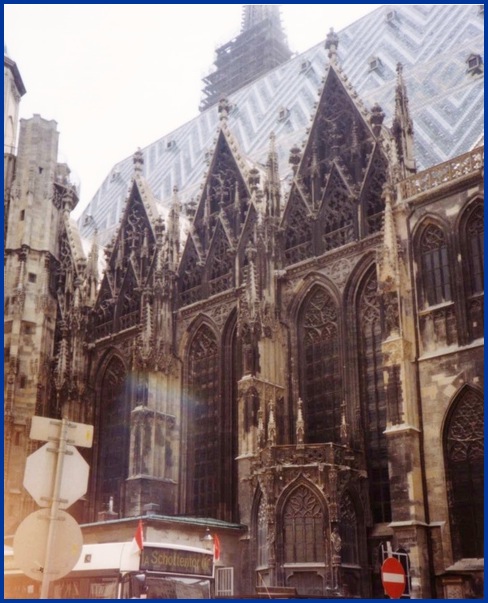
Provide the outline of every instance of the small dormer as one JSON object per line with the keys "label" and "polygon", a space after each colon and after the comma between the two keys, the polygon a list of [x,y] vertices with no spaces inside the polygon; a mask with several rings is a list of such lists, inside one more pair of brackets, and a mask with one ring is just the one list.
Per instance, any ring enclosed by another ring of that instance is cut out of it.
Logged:
{"label": "small dormer", "polygon": [[289,109],[285,107],[281,107],[278,111],[278,121],[282,122],[286,120],[289,116],[290,115],[290,111]]}
{"label": "small dormer", "polygon": [[395,10],[391,9],[385,13],[385,22],[389,23],[393,23],[397,21],[397,14]]}
{"label": "small dormer", "polygon": [[176,141],[172,139],[168,140],[167,140],[165,145],[165,149],[168,151],[176,149]]}
{"label": "small dormer", "polygon": [[307,59],[305,59],[301,61],[300,66],[300,70],[299,68],[300,73],[306,73],[309,69],[311,65],[311,61]]}
{"label": "small dormer", "polygon": [[479,74],[483,72],[483,63],[481,55],[473,53],[471,53],[466,61],[467,67],[467,72],[471,74]]}
{"label": "small dormer", "polygon": [[380,59],[376,56],[371,56],[368,60],[368,70],[369,72],[378,71],[381,69],[382,64]]}

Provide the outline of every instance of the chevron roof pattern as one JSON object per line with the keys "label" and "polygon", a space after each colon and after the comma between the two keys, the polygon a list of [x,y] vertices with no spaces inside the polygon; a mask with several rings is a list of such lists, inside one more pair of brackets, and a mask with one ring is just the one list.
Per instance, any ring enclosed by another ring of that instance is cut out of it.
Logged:
{"label": "chevron roof pattern", "polygon": [[[390,126],[394,108],[397,62],[402,63],[414,127],[415,153],[418,170],[424,169],[470,150],[482,142],[484,129],[484,66],[472,72],[468,70],[468,57],[484,56],[484,22],[483,5],[385,5],[339,32],[338,60],[356,92],[368,109],[377,101],[385,113],[385,124]],[[229,99],[233,107],[229,115],[229,126],[244,153],[258,163],[265,163],[269,147],[269,134],[275,132],[280,171],[285,193],[291,176],[288,160],[290,147],[304,142],[328,62],[327,53],[322,42],[294,58],[231,95]],[[182,203],[198,197],[208,159],[212,152],[219,123],[218,108],[214,106],[142,150],[144,158],[144,175],[155,196],[169,206],[173,187],[178,186]],[[106,243],[115,232],[133,172],[132,156],[116,164],[78,220],[82,237],[90,237],[97,224],[101,242]]]}

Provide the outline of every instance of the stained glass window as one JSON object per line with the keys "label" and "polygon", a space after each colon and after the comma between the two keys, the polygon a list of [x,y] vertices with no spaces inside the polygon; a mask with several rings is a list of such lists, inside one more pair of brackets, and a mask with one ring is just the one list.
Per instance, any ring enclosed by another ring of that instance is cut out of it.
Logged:
{"label": "stained glass window", "polygon": [[370,491],[370,495],[374,522],[381,522],[391,521],[391,511],[388,466],[387,441],[383,432],[386,427],[386,397],[384,387],[380,304],[377,292],[376,268],[374,266],[366,276],[359,295],[358,312],[360,388],[362,415]]}
{"label": "stained glass window", "polygon": [[284,508],[283,526],[284,532],[284,563],[295,563],[318,562],[323,563],[325,559],[324,540],[324,513],[320,502],[310,489],[302,484],[291,494]]}
{"label": "stained glass window", "polygon": [[445,429],[444,449],[447,475],[450,520],[454,559],[469,558],[480,558],[484,556],[483,537],[484,525],[483,521],[484,499],[484,421],[482,396],[473,390],[467,389],[456,399]]}
{"label": "stained glass window", "polygon": [[103,376],[100,399],[100,425],[98,473],[98,499],[97,503],[98,511],[104,510],[112,495],[115,509],[119,510],[121,489],[127,476],[128,466],[128,454],[130,433],[129,428],[128,396],[124,396],[126,371],[122,361],[115,356],[110,362]]}
{"label": "stained glass window", "polygon": [[484,231],[483,206],[479,203],[471,211],[465,223],[464,236],[464,240],[460,242],[463,250],[463,270],[466,282],[468,327],[470,339],[483,337],[484,333]]}
{"label": "stained glass window", "polygon": [[424,303],[430,306],[438,304],[452,299],[451,290],[451,285],[447,244],[443,231],[436,225],[430,224],[425,229],[422,235],[420,243],[421,255],[421,272],[422,286],[424,297]]}
{"label": "stained glass window", "polygon": [[305,440],[310,443],[329,442],[338,442],[341,417],[341,403],[342,399],[338,333],[338,317],[336,304],[328,293],[323,288],[316,288],[305,303],[302,315],[300,336],[303,362],[301,390],[304,402]]}
{"label": "stained glass window", "polygon": [[189,377],[188,400],[189,428],[188,450],[189,458],[188,468],[189,478],[189,511],[196,516],[216,517],[219,501],[219,433],[220,421],[218,405],[219,393],[218,347],[216,337],[208,326],[203,325],[196,334],[191,345],[189,357]]}

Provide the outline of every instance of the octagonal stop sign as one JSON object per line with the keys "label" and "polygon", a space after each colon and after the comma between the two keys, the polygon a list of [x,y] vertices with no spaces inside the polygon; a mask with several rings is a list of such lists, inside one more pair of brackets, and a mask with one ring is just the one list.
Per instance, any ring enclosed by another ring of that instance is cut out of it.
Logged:
{"label": "octagonal stop sign", "polygon": [[[57,456],[52,443],[48,442],[27,458],[23,485],[40,507],[50,506],[56,470]],[[68,445],[63,464],[59,497],[59,509],[66,509],[86,493],[88,484],[89,466],[74,446]]]}

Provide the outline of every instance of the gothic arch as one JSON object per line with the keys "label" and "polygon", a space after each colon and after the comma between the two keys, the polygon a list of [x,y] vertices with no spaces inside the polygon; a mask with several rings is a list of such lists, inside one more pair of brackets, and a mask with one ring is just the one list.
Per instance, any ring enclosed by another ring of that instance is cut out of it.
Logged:
{"label": "gothic arch", "polygon": [[106,352],[101,362],[95,378],[97,395],[96,404],[96,434],[94,450],[95,466],[94,476],[97,487],[95,493],[95,513],[104,510],[109,501],[113,496],[114,506],[119,512],[123,512],[121,506],[124,499],[124,493],[125,481],[128,476],[129,458],[126,452],[129,448],[130,434],[130,417],[131,403],[129,373],[128,367],[119,353],[113,348]]}
{"label": "gothic arch", "polygon": [[[459,217],[456,231],[458,235],[458,246],[461,256],[461,266],[457,265],[458,275],[458,281],[464,283],[463,293],[465,311],[462,315],[466,322],[466,326],[461,330],[468,335],[464,338],[467,342],[484,336],[484,206],[483,199],[477,196],[464,207]],[[462,274],[458,274],[461,267]]]}
{"label": "gothic arch", "polygon": [[302,281],[293,296],[286,310],[287,314],[290,318],[291,322],[296,324],[302,306],[304,301],[311,291],[316,285],[320,285],[330,293],[338,307],[340,303],[340,293],[335,283],[326,276],[317,271],[310,271],[303,277]]}
{"label": "gothic arch", "polygon": [[447,497],[451,535],[452,552],[454,561],[464,558],[481,558],[484,554],[483,536],[484,496],[484,408],[482,392],[468,385],[464,385],[453,398],[446,415],[442,431]]}
{"label": "gothic arch", "polygon": [[324,595],[327,582],[330,578],[329,523],[328,510],[323,493],[301,474],[283,490],[277,504],[276,537],[276,548],[277,554],[276,565],[279,570],[280,580],[283,585],[295,587],[299,594],[307,594]]}
{"label": "gothic arch", "polygon": [[219,432],[221,420],[220,363],[220,342],[217,333],[202,319],[193,331],[184,356],[184,385],[182,435],[183,441],[183,449],[187,451],[186,458],[182,465],[183,473],[186,477],[186,512],[195,516],[217,517],[218,504],[220,492],[221,466],[221,456]]}
{"label": "gothic arch", "polygon": [[452,244],[448,225],[438,217],[429,215],[424,217],[416,226],[413,235],[413,246],[417,268],[416,280],[417,284],[417,302],[419,309],[425,308],[447,302],[454,301],[452,266]]}
{"label": "gothic arch", "polygon": [[242,375],[242,353],[237,335],[237,310],[233,307],[223,326],[221,340],[221,422],[221,453],[222,471],[221,494],[220,498],[223,510],[224,518],[229,521],[237,521],[237,467],[235,459],[238,454],[238,382]]}
{"label": "gothic arch", "polygon": [[270,552],[270,539],[271,535],[269,531],[269,521],[267,500],[259,485],[254,494],[251,511],[251,523],[253,527],[252,536],[253,553],[252,558],[256,560],[256,565],[258,569],[267,567],[269,563],[270,557],[274,557],[274,550]]}
{"label": "gothic arch", "polygon": [[327,554],[325,543],[328,530],[328,510],[324,496],[317,486],[301,475],[283,490],[277,502],[277,538],[279,542],[277,548],[283,556],[281,562],[296,563],[323,563]]}
{"label": "gothic arch", "polygon": [[363,446],[363,439],[361,422],[359,418],[361,413],[360,378],[358,359],[358,340],[357,307],[359,291],[366,274],[376,266],[374,252],[369,252],[362,257],[354,267],[345,285],[342,303],[342,318],[344,326],[344,375],[346,410],[346,420],[350,428],[350,433],[353,446]]}
{"label": "gothic arch", "polygon": [[365,452],[367,465],[373,521],[377,523],[391,521],[391,502],[390,498],[387,443],[384,433],[387,420],[387,401],[383,378],[382,324],[384,319],[381,299],[378,293],[376,266],[372,264],[364,274],[356,292],[355,303],[356,351],[355,363],[358,372],[360,424],[359,429],[359,437]]}
{"label": "gothic arch", "polygon": [[187,356],[193,338],[200,327],[205,324],[215,333],[218,334],[218,329],[216,324],[208,315],[201,312],[192,320],[183,334],[182,334],[179,346],[179,357],[184,359],[185,364],[187,364],[188,357]]}
{"label": "gothic arch", "polygon": [[296,323],[298,344],[295,348],[303,360],[300,364],[299,385],[303,406],[305,425],[305,441],[312,443],[331,442],[339,443],[343,393],[342,377],[340,317],[339,305],[327,289],[315,282],[309,289],[301,304]]}

